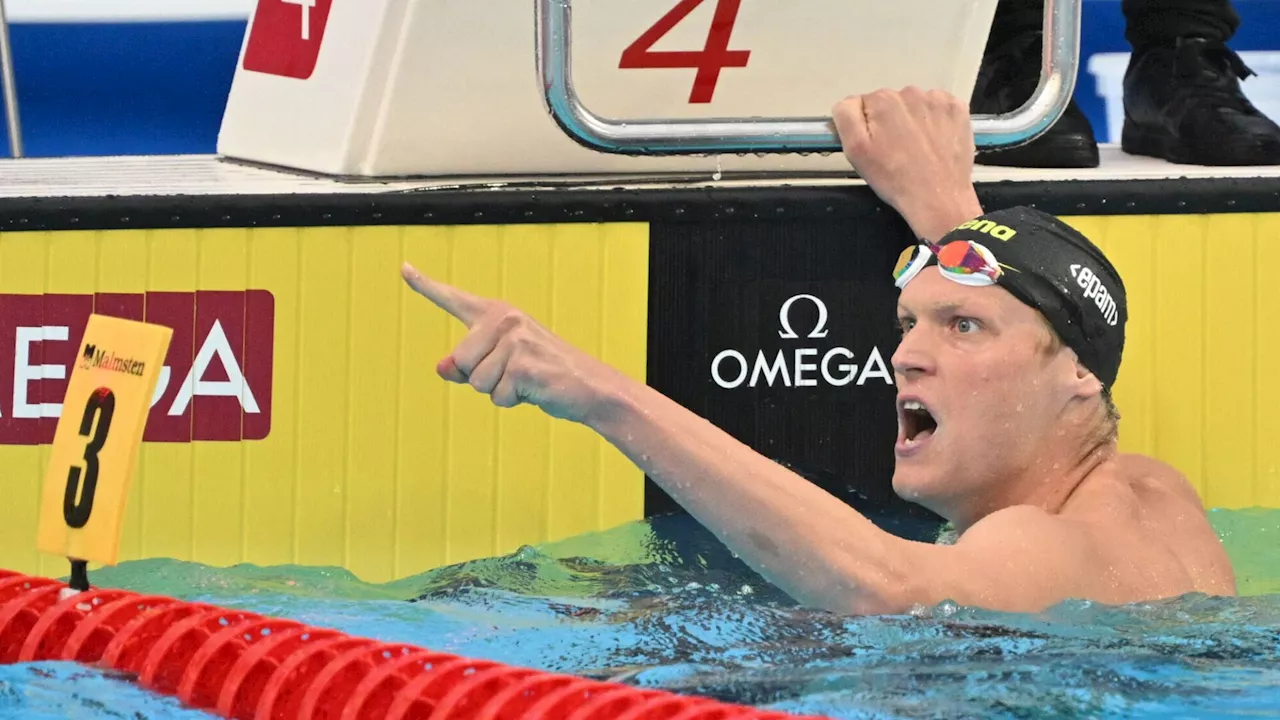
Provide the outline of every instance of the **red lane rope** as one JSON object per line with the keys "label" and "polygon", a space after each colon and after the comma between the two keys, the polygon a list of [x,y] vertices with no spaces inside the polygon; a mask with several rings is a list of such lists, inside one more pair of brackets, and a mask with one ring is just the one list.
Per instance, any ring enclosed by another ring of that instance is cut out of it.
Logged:
{"label": "red lane rope", "polygon": [[134,674],[139,684],[152,691],[178,697],[184,704],[229,718],[272,720],[623,720],[797,720],[795,716],[702,698],[471,659],[400,643],[383,643],[293,621],[121,590],[96,589],[62,598],[63,583],[0,570],[0,663],[59,660],[76,661]]}
{"label": "red lane rope", "polygon": [[247,649],[234,664],[220,689],[215,710],[221,716],[238,718],[253,717],[273,677],[280,666],[306,644],[327,640],[338,637],[337,631],[303,627],[276,633]]}

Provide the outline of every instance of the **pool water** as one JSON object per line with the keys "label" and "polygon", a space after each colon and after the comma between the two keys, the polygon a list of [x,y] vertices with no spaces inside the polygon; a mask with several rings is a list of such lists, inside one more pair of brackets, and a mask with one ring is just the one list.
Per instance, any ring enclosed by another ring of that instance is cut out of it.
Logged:
{"label": "pool water", "polygon": [[[451,566],[385,585],[366,585],[342,570],[290,567],[220,569],[169,560],[133,562],[91,574],[93,584],[221,604],[376,638],[525,666],[695,694],[791,712],[842,718],[1007,717],[1248,717],[1280,714],[1280,510],[1215,511],[1210,514],[1238,569],[1240,598],[1226,599],[1197,596],[1117,608],[1072,601],[1037,615],[988,612],[946,604],[911,615],[851,618],[800,608],[733,557],[715,538],[685,515],[658,518],[494,558]],[[70,664],[44,663],[0,667],[0,716],[18,718],[209,718],[104,672]]]}

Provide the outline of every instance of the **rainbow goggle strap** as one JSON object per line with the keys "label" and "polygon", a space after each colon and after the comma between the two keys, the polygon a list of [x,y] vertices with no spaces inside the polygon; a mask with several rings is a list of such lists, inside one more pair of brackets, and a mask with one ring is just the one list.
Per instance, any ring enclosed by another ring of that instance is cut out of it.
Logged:
{"label": "rainbow goggle strap", "polygon": [[896,286],[901,289],[927,266],[936,257],[940,274],[958,283],[974,286],[986,286],[995,284],[1004,271],[991,251],[981,244],[970,240],[954,240],[941,246],[925,241],[904,250],[901,254],[893,273]]}

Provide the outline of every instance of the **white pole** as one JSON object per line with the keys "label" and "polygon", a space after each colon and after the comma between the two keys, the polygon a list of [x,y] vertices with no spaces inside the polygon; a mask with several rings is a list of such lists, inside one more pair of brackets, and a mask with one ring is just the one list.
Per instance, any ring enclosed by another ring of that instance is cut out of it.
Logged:
{"label": "white pole", "polygon": [[7,19],[4,7],[4,0],[0,0],[0,74],[2,74],[4,99],[8,134],[12,157],[19,158],[23,156],[22,138],[15,79]]}

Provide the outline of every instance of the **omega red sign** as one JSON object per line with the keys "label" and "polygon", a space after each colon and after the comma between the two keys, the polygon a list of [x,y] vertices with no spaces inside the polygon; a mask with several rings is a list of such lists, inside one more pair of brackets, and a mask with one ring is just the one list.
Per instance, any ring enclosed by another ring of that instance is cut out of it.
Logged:
{"label": "omega red sign", "polygon": [[174,334],[156,386],[143,440],[150,442],[230,441],[264,439],[270,431],[274,330],[274,298],[268,290],[26,295],[0,294],[0,445],[45,445],[53,439],[72,365],[78,360],[79,346],[90,315],[94,313],[170,326]]}

